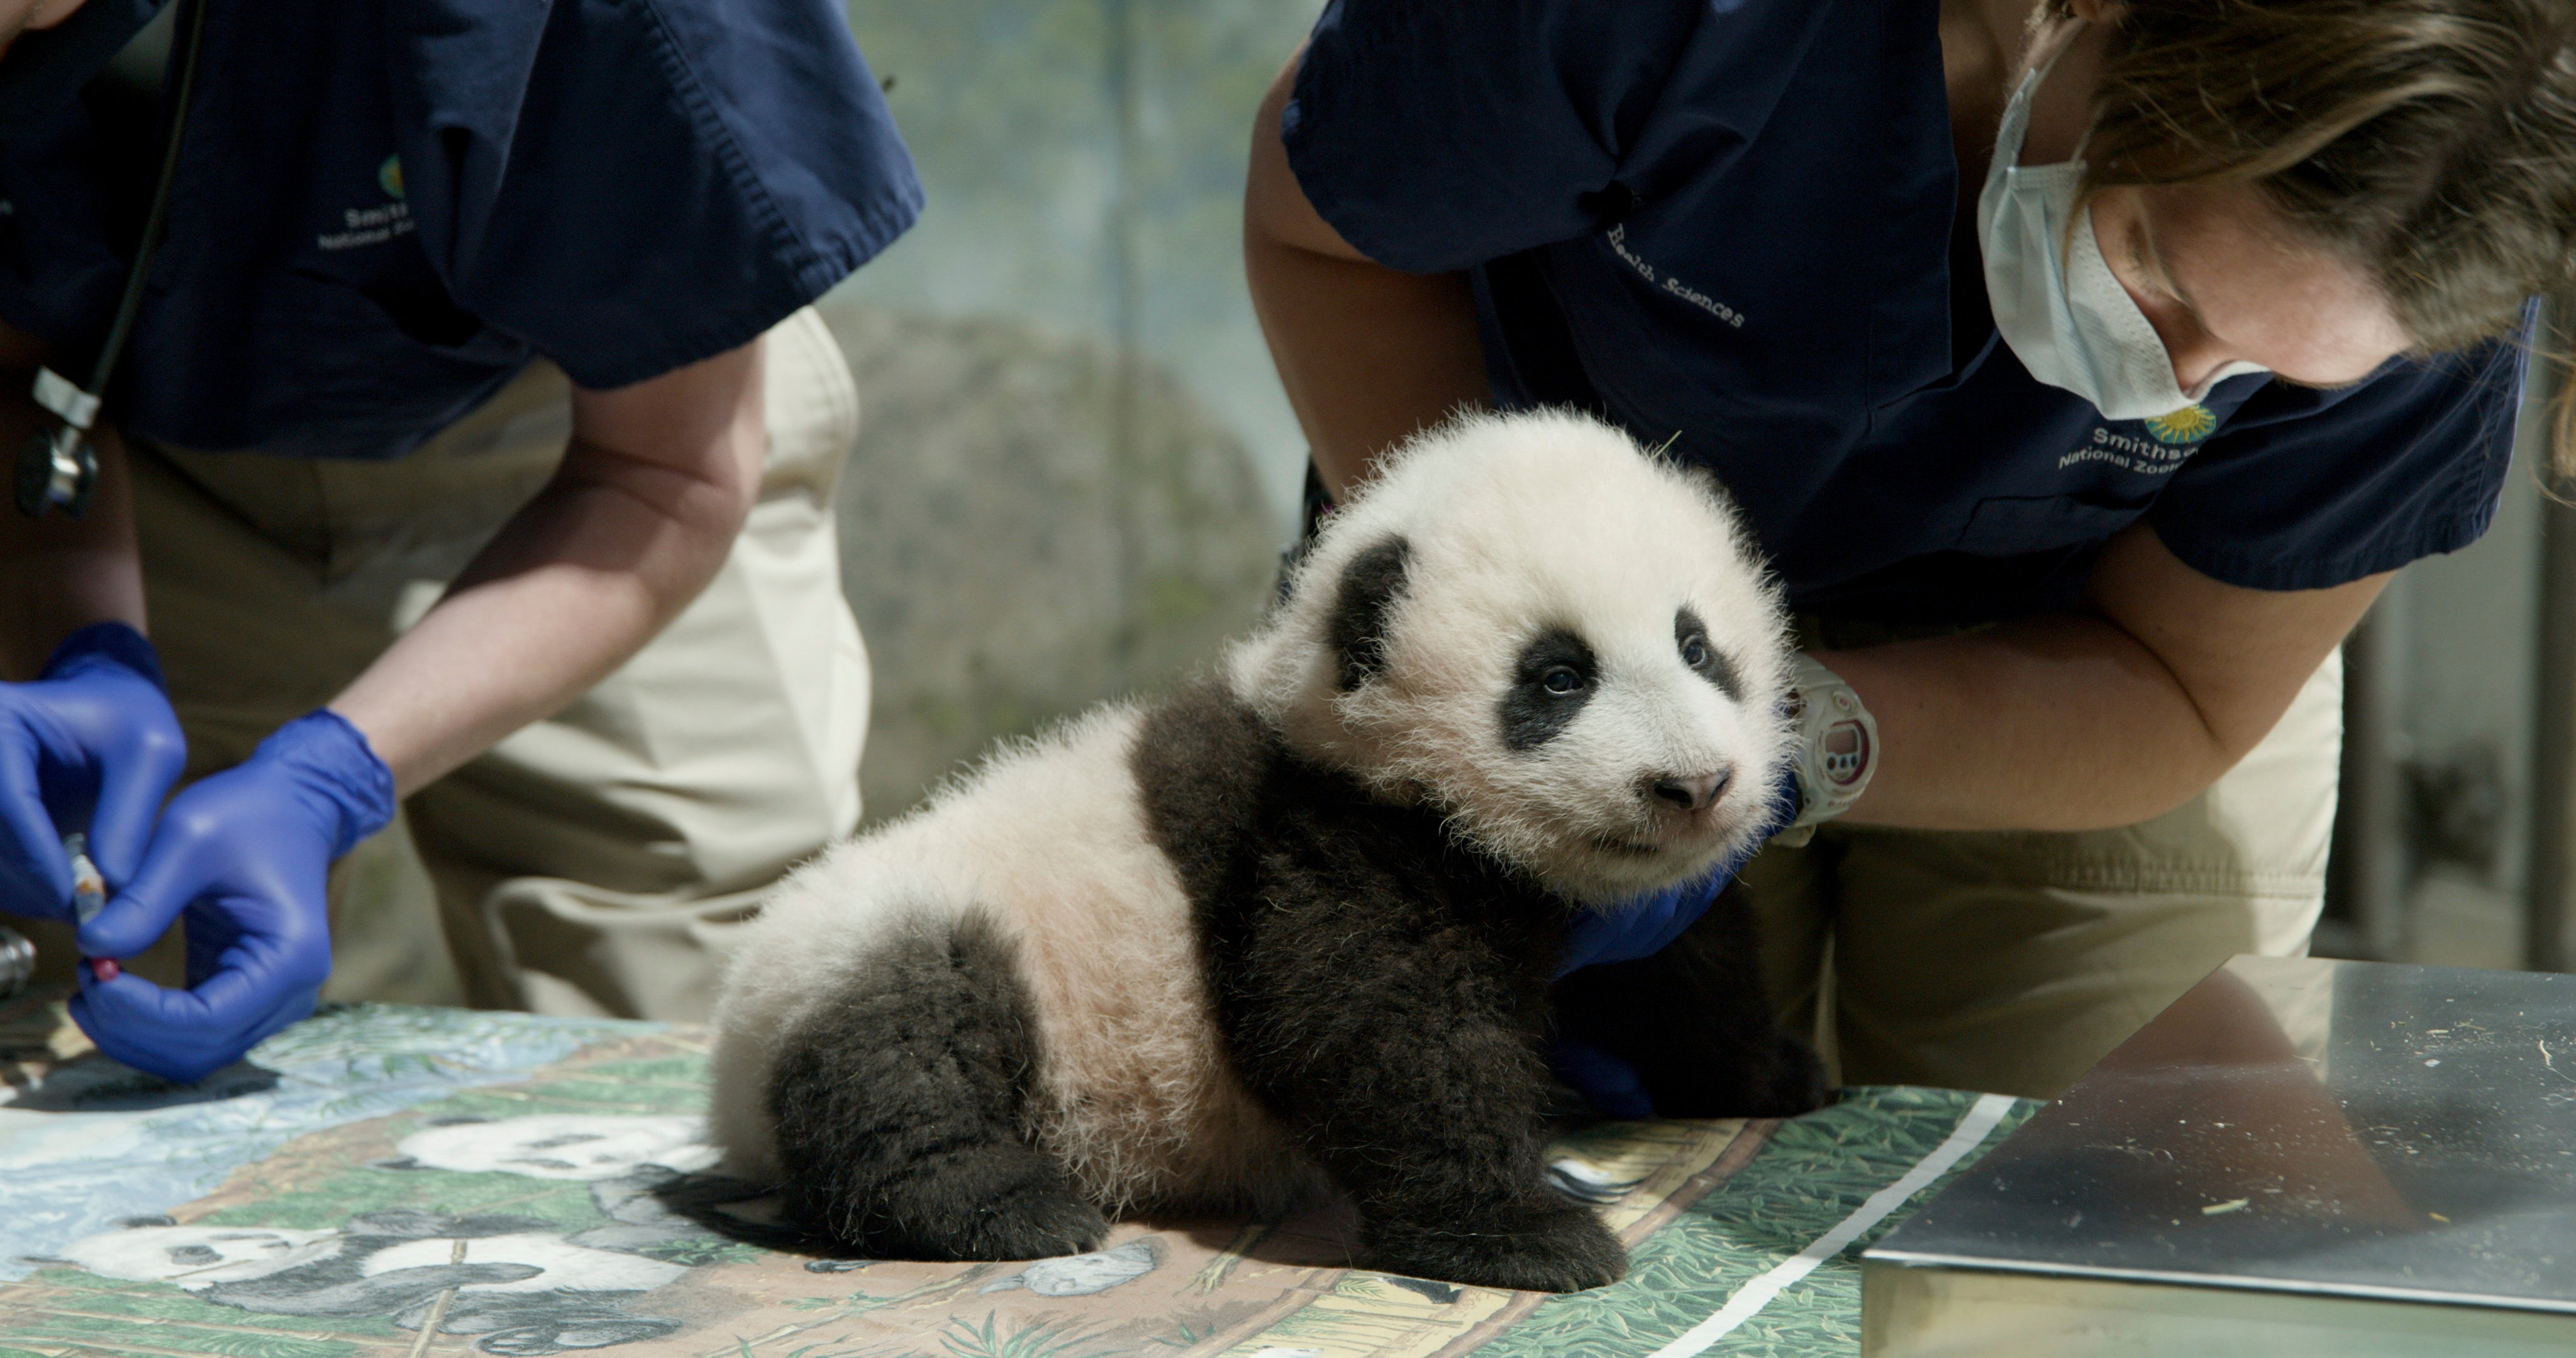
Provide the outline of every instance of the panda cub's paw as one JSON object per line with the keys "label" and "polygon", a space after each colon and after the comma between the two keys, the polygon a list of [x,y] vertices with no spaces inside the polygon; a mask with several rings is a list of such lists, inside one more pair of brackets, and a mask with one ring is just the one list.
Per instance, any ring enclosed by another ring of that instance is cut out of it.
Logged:
{"label": "panda cub's paw", "polygon": [[962,1214],[948,1243],[952,1258],[963,1260],[1026,1260],[1090,1253],[1105,1244],[1110,1227],[1102,1211],[1064,1186],[1028,1182]]}
{"label": "panda cub's paw", "polygon": [[1530,1291],[1571,1292],[1607,1285],[1623,1278],[1628,1263],[1625,1248],[1589,1209],[1559,1201],[1533,1205],[1505,1220],[1477,1224],[1429,1226],[1386,1222],[1373,1223],[1368,1231],[1371,1265],[1375,1269],[1461,1284]]}

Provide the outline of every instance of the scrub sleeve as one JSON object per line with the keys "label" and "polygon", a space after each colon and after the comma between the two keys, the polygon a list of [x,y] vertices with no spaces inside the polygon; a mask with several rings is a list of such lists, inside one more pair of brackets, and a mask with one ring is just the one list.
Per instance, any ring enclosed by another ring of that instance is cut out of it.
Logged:
{"label": "scrub sleeve", "polygon": [[[760,497],[716,579],[667,629],[592,691],[410,798],[403,813],[436,892],[445,933],[470,1004],[560,1014],[702,1020],[710,1012],[731,940],[769,882],[856,824],[869,688],[863,643],[840,590],[833,492],[857,431],[858,399],[846,364],[819,316],[806,307],[768,332],[764,350],[769,447]],[[570,428],[567,380],[543,362],[409,456],[377,462],[137,449],[135,500],[153,635],[190,748],[191,779],[239,762],[275,726],[327,700],[376,657],[554,471]]]}

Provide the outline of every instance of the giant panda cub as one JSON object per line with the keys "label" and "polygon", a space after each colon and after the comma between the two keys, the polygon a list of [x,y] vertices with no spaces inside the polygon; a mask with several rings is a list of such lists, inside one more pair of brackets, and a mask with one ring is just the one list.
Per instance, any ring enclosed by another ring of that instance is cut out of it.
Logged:
{"label": "giant panda cub", "polygon": [[1463,418],[1412,441],[1320,532],[1274,612],[1207,677],[1156,701],[1106,704],[1045,737],[1005,749],[917,813],[829,851],[780,885],[735,956],[719,1011],[712,1127],[734,1173],[780,1185],[785,1211],[843,1247],[876,1258],[1017,1259],[1094,1250],[1122,1211],[1277,1210],[1319,1176],[1350,1195],[1370,1266],[1454,1282],[1555,1291],[1602,1285],[1623,1274],[1623,1248],[1590,1212],[1546,1187],[1541,1156],[1549,1036],[1572,1036],[1630,1060],[1664,1112],[1692,1116],[1802,1112],[1822,1095],[1814,1057],[1773,1029],[1754,968],[1750,921],[1729,901],[1655,959],[1581,971],[1550,994],[1568,920],[1704,874],[1759,836],[1787,752],[1782,606],[1719,492],[1589,418],[1547,414]]}

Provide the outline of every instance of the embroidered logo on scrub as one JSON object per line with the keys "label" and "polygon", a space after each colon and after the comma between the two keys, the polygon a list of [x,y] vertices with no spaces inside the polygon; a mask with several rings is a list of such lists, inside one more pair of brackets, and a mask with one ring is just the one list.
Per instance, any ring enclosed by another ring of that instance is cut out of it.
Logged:
{"label": "embroidered logo on scrub", "polygon": [[2087,462],[2102,462],[2122,470],[2153,476],[2168,475],[2181,467],[2199,443],[2217,428],[2218,418],[2203,405],[2197,404],[2140,422],[2150,438],[2116,433],[2100,425],[2093,428],[2089,445],[2060,456],[2055,465],[2061,470]]}
{"label": "embroidered logo on scrub", "polygon": [[375,183],[388,200],[373,206],[344,208],[341,214],[343,230],[318,233],[315,239],[318,247],[328,252],[381,244],[416,230],[405,197],[402,169],[398,155],[389,156],[376,168]]}
{"label": "embroidered logo on scrub", "polygon": [[2192,445],[2205,438],[2216,428],[2217,419],[2205,405],[2195,403],[2178,410],[2145,420],[2144,424],[2151,435],[2160,442],[2169,445]]}

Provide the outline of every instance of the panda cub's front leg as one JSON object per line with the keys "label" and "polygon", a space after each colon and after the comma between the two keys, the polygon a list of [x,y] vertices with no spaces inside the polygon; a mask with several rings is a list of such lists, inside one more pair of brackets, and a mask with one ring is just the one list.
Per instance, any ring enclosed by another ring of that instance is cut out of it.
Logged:
{"label": "panda cub's front leg", "polygon": [[1558,1196],[1542,1180],[1544,1140],[1534,1113],[1543,1094],[1534,1064],[1517,1033],[1456,1021],[1444,1027],[1412,1026],[1405,1052],[1352,1054],[1349,1079],[1317,1081],[1297,1113],[1309,1152],[1347,1189],[1359,1210],[1368,1264],[1378,1269],[1456,1283],[1520,1290],[1567,1292],[1608,1285],[1626,1273],[1626,1251],[1591,1210]]}
{"label": "panda cub's front leg", "polygon": [[[1546,970],[1562,936],[1534,900],[1517,927],[1451,906],[1424,882],[1380,878],[1346,860],[1321,871],[1298,872],[1273,858],[1271,878],[1246,916],[1262,920],[1218,945],[1220,1002],[1239,1074],[1299,1136],[1306,1153],[1352,1195],[1371,1267],[1457,1283],[1558,1293],[1606,1285],[1625,1274],[1625,1250],[1589,1209],[1560,1198],[1544,1181],[1546,1070],[1539,1048]],[[1424,863],[1444,858],[1436,838],[1420,846]]]}

